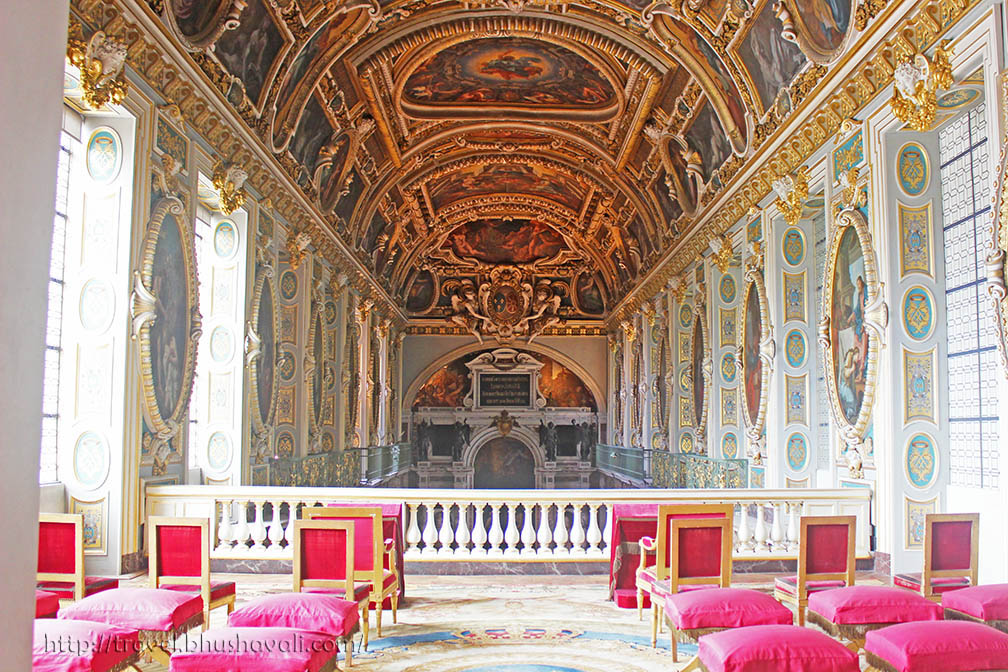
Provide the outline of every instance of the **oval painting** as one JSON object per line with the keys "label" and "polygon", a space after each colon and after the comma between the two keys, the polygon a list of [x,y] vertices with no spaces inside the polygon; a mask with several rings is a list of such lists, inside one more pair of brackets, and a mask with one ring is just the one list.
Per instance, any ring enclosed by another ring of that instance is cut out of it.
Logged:
{"label": "oval painting", "polygon": [[664,337],[659,339],[658,350],[658,366],[656,384],[657,389],[658,413],[660,426],[665,427],[668,422],[668,386],[666,382],[666,378],[668,373],[668,362],[669,358],[668,349],[668,339]]}
{"label": "oval painting", "polygon": [[222,0],[172,0],[170,7],[180,33],[189,38],[198,37],[214,27],[218,19],[217,14],[221,4]]}
{"label": "oval painting", "polygon": [[698,424],[703,421],[705,396],[705,383],[702,370],[705,347],[701,316],[696,314],[693,324],[692,345],[692,372],[694,412],[694,416]]}
{"label": "oval painting", "polygon": [[837,250],[832,285],[830,334],[833,357],[832,365],[838,400],[845,419],[852,425],[857,423],[864,400],[869,356],[869,336],[864,323],[865,312],[868,296],[864,253],[854,226],[848,226],[842,233]]}
{"label": "oval painting", "polygon": [[264,278],[257,311],[256,331],[261,340],[261,354],[255,362],[257,381],[257,396],[260,416],[265,424],[271,421],[276,359],[276,335],[274,327],[275,317],[273,295],[273,286],[271,278]]}
{"label": "oval painting", "polygon": [[161,418],[168,419],[172,418],[182,395],[183,380],[185,376],[190,327],[190,308],[188,304],[188,274],[180,226],[176,216],[170,212],[165,215],[161,224],[151,266],[151,292],[156,298],[155,318],[151,324],[149,332],[151,373],[155,399]]}
{"label": "oval painting", "polygon": [[758,291],[755,283],[749,283],[746,290],[746,297],[744,313],[743,356],[743,374],[745,390],[745,410],[749,426],[755,425],[759,414],[763,383],[763,368],[759,353],[761,337],[763,328]]}
{"label": "oval painting", "polygon": [[315,369],[312,378],[312,390],[313,412],[317,423],[321,418],[323,389],[324,381],[324,337],[321,313],[317,312],[313,320],[314,333],[312,341],[312,354],[315,361]]}
{"label": "oval painting", "polygon": [[437,288],[435,278],[429,270],[422,270],[416,276],[410,285],[406,295],[406,308],[408,312],[422,313],[430,310],[433,306],[437,298]]}

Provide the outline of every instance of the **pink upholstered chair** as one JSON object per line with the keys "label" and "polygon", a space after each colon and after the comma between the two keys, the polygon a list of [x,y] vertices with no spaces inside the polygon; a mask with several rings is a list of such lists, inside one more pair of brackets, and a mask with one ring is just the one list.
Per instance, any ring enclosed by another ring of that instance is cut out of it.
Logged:
{"label": "pink upholstered chair", "polygon": [[799,625],[803,626],[805,622],[805,612],[809,594],[817,591],[853,585],[855,581],[855,534],[856,518],[852,516],[803,516],[800,520],[800,537],[797,574],[775,579],[774,597],[781,602],[795,605]]}
{"label": "pink upholstered chair", "polygon": [[699,670],[727,672],[737,672],[750,670],[800,672],[860,672],[860,667],[857,655],[824,634],[811,629],[792,625],[758,625],[721,631],[700,637],[697,656],[680,672]]}
{"label": "pink upholstered chair", "polygon": [[[305,507],[300,515],[306,519],[353,520],[355,525],[355,550],[354,554],[355,582],[368,582],[370,593],[370,603],[376,611],[376,625],[378,638],[382,633],[382,603],[387,598],[391,600],[393,623],[397,623],[398,594],[401,582],[396,569],[394,539],[383,539],[383,516],[381,506],[325,506],[320,507]],[[390,568],[385,570],[385,563]]]}
{"label": "pink upholstered chair", "polygon": [[946,620],[960,620],[973,621],[986,624],[1008,634],[1008,584],[986,584],[951,591],[943,592],[941,602]]}
{"label": "pink upholstered chair", "polygon": [[[652,606],[652,621],[657,630],[661,607],[661,594],[655,594],[654,585],[667,582],[669,578],[670,559],[674,552],[674,545],[671,541],[670,533],[672,522],[679,519],[697,519],[724,518],[728,520],[729,530],[733,527],[734,504],[677,504],[659,506],[657,521],[656,538],[644,537],[638,542],[640,547],[640,565],[637,570],[635,580],[637,595],[638,617],[642,618],[644,594],[649,593]],[[655,552],[655,564],[647,566],[647,552]]]}
{"label": "pink upholstered chair", "polygon": [[209,520],[205,518],[192,518],[152,516],[147,519],[150,587],[184,591],[199,592],[203,603],[203,630],[208,629],[210,610],[225,605],[229,614],[233,611],[236,597],[235,582],[212,582],[210,570],[210,543]]}
{"label": "pink upholstered chair", "polygon": [[941,601],[941,593],[977,585],[979,540],[978,533],[979,513],[966,514],[926,514],[925,521],[924,564],[922,573],[898,574],[892,579],[895,585],[915,591],[934,601]]}
{"label": "pink upholstered chair", "polygon": [[906,623],[868,632],[865,644],[865,655],[869,670],[880,672],[926,672],[1001,671],[1008,670],[1008,635],[986,625],[963,621],[936,621],[920,623]]}
{"label": "pink upholstered chair", "polygon": [[334,594],[356,603],[360,611],[364,634],[363,646],[366,650],[368,642],[369,605],[371,592],[370,583],[355,581],[355,560],[354,555],[356,526],[354,520],[312,519],[294,520],[294,532],[293,587],[295,592],[318,592]]}
{"label": "pink upholstered chair", "polygon": [[83,526],[83,514],[40,514],[39,519],[39,532],[37,578],[37,589],[56,594],[62,600],[79,600],[88,595],[118,587],[118,578],[85,577]]}
{"label": "pink upholstered chair", "polygon": [[59,597],[54,593],[36,590],[36,604],[35,619],[41,619],[56,618],[59,608]]}
{"label": "pink upholstered chair", "polygon": [[140,670],[137,664],[141,651],[138,629],[85,620],[35,620],[33,631],[32,669],[41,672],[119,672],[127,669]]}

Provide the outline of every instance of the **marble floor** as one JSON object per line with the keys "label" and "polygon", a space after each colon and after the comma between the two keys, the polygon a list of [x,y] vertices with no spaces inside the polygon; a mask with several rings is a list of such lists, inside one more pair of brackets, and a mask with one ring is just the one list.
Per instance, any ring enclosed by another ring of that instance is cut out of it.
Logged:
{"label": "marble floor", "polygon": [[[673,663],[666,631],[655,650],[650,645],[650,623],[638,621],[636,610],[618,608],[607,599],[607,576],[407,576],[405,582],[408,599],[400,607],[397,624],[392,624],[389,611],[383,612],[383,638],[376,638],[373,614],[369,651],[355,649],[352,669],[367,672],[595,672],[607,671],[646,672],[681,669],[695,650],[695,644],[680,644],[679,664]],[[290,589],[291,575],[214,574],[216,579],[237,581],[238,606],[256,596]],[[734,584],[769,590],[773,577],[768,575],[736,575]],[[211,627],[226,623],[225,609],[216,609],[211,616]],[[152,662],[141,666],[144,672],[163,672],[165,668]],[[130,580],[126,585],[145,585],[146,576]],[[870,582],[873,577],[867,576],[858,581]]]}

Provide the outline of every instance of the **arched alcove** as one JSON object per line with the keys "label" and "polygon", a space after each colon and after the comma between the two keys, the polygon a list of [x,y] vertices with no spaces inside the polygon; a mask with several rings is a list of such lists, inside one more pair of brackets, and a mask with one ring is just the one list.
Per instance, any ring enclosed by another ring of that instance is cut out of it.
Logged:
{"label": "arched alcove", "polygon": [[515,437],[501,436],[487,441],[476,450],[473,458],[474,476],[474,487],[480,489],[533,489],[535,485],[535,457],[526,445]]}

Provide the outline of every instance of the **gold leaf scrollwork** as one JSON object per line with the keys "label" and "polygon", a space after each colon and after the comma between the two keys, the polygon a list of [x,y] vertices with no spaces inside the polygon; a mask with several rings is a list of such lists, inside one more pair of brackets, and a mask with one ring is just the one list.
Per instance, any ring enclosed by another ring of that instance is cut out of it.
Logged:
{"label": "gold leaf scrollwork", "polygon": [[[93,109],[101,109],[107,104],[119,104],[124,100],[128,91],[128,82],[125,77],[124,70],[127,52],[126,44],[107,36],[103,31],[96,31],[86,43],[83,39],[72,37],[68,40],[67,57],[71,64],[80,69],[80,81],[84,102]],[[71,33],[82,33],[79,23],[71,27]]]}
{"label": "gold leaf scrollwork", "polygon": [[809,189],[805,169],[803,166],[794,177],[790,175],[784,175],[774,182],[772,186],[778,197],[774,202],[789,225],[796,225],[801,217],[804,199],[808,197]]}
{"label": "gold leaf scrollwork", "polygon": [[721,273],[726,273],[730,266],[734,251],[730,240],[723,234],[722,234],[711,239],[709,245],[713,253],[713,260]]}
{"label": "gold leaf scrollwork", "polygon": [[895,116],[914,130],[921,132],[930,131],[934,122],[937,109],[937,89],[947,89],[952,83],[952,72],[949,58],[950,54],[949,40],[942,40],[936,48],[934,56],[930,60],[923,54],[908,54],[900,58],[894,70],[894,89],[890,104]]}
{"label": "gold leaf scrollwork", "polygon": [[248,173],[238,166],[225,164],[219,161],[213,169],[212,184],[219,194],[221,212],[225,215],[229,215],[244,205],[246,195],[243,186],[248,177]]}

